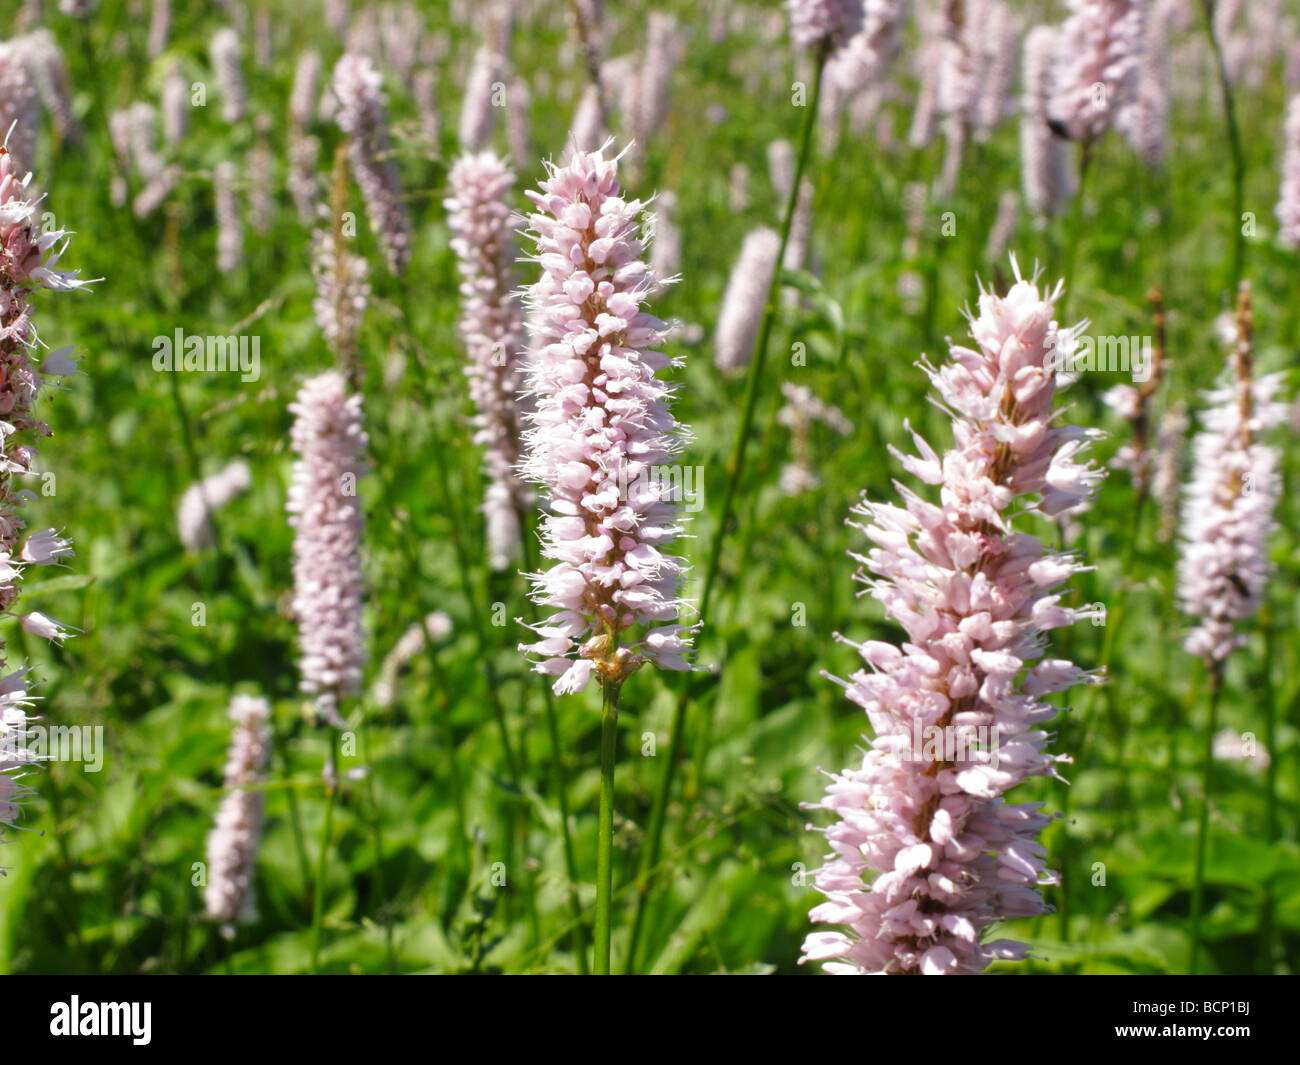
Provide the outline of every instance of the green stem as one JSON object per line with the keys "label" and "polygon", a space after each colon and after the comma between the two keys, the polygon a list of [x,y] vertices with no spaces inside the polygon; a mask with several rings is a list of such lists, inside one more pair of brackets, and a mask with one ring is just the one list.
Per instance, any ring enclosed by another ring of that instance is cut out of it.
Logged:
{"label": "green stem", "polygon": [[316,876],[311,937],[310,971],[314,974],[318,971],[319,957],[322,933],[325,882],[334,808],[338,791],[338,731],[333,727],[328,725],[330,732],[330,753],[328,767],[333,776],[332,780],[327,782],[327,794]]}
{"label": "green stem", "polygon": [[1078,183],[1075,197],[1070,216],[1069,229],[1065,248],[1062,275],[1067,287],[1061,296],[1059,317],[1061,321],[1068,321],[1067,309],[1073,286],[1073,272],[1082,225],[1082,217],[1086,184],[1093,156],[1093,142],[1091,137],[1085,137],[1081,144],[1079,160]]}
{"label": "green stem", "polygon": [[1215,0],[1202,0],[1206,31],[1215,59],[1217,77],[1226,120],[1233,179],[1233,215],[1232,219],[1233,245],[1228,291],[1235,293],[1244,273],[1245,239],[1242,221],[1244,201],[1245,164],[1235,106],[1234,96],[1222,49],[1214,31],[1213,18]]}
{"label": "green stem", "polygon": [[617,718],[621,681],[606,680],[603,685],[601,720],[601,768],[599,806],[597,866],[597,896],[593,936],[595,953],[593,970],[596,975],[610,975],[611,911],[613,889],[612,862],[614,785],[617,744]]}
{"label": "green stem", "polygon": [[[562,824],[562,839],[568,885],[569,904],[574,926],[573,946],[580,974],[587,975],[587,962],[584,935],[583,913],[577,887],[578,882],[577,865],[570,824],[570,814],[568,800],[568,778],[560,736],[554,698],[550,683],[545,683],[543,688],[546,722],[552,750],[552,773]],[[519,516],[525,566],[531,573],[536,570],[535,544],[522,511]],[[536,618],[536,607],[528,598],[530,618]]]}
{"label": "green stem", "polygon": [[[384,849],[381,814],[374,784],[375,766],[371,756],[369,737],[369,721],[363,718],[361,730],[362,755],[365,763],[367,802],[371,810],[371,826],[375,857],[375,889],[378,902],[376,910],[386,910],[386,893],[383,869]],[[379,916],[384,929],[387,960],[391,974],[397,974],[397,961],[394,943],[394,934],[391,914],[382,911]]]}
{"label": "green stem", "polygon": [[[1262,694],[1265,711],[1264,734],[1264,749],[1268,757],[1266,779],[1265,840],[1271,849],[1278,840],[1277,775],[1278,754],[1276,748],[1277,693],[1272,682],[1272,664],[1276,653],[1273,620],[1267,606],[1261,614],[1260,625],[1264,635],[1265,649],[1262,676]],[[1259,971],[1267,975],[1273,971],[1276,934],[1275,882],[1271,877],[1264,883],[1265,897],[1261,923]]]}
{"label": "green stem", "polygon": [[1197,975],[1202,949],[1201,928],[1204,900],[1204,871],[1208,843],[1213,761],[1213,745],[1217,722],[1219,701],[1223,682],[1223,666],[1221,662],[1207,664],[1209,675],[1209,707],[1203,744],[1202,787],[1202,798],[1196,838],[1194,879],[1191,907],[1191,952],[1190,971],[1192,975]]}
{"label": "green stem", "polygon": [[[804,175],[810,155],[827,53],[825,48],[818,54],[811,97],[807,105],[799,155],[782,222],[777,268],[769,285],[755,353],[747,370],[744,403],[726,470],[727,478],[722,505],[707,563],[700,601],[699,617],[707,618],[720,566],[723,545],[734,506],[737,488],[742,477],[770,339],[775,317],[780,272]],[[637,950],[644,925],[651,883],[651,872],[658,864],[667,809],[678,762],[681,757],[687,706],[691,699],[693,686],[687,681],[678,697],[670,728],[669,754],[662,771],[653,800],[648,828],[648,842],[641,852],[636,885],[637,899],[625,966],[628,972],[634,972]]]}

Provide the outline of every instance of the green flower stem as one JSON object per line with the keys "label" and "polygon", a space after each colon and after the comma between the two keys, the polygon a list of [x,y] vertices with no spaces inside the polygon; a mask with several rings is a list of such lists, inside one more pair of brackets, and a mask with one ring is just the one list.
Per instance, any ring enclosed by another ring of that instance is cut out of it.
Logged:
{"label": "green flower stem", "polygon": [[[578,880],[577,865],[571,830],[568,797],[568,776],[560,736],[553,692],[548,681],[542,685],[548,734],[552,750],[551,764],[553,781],[561,818],[563,847],[568,885],[568,895],[573,924],[573,947],[580,974],[587,975],[587,969],[583,912],[577,888]],[[529,572],[536,572],[538,565],[532,533],[521,509],[519,516],[525,566]],[[530,597],[527,601],[531,621],[536,619],[536,608]]]}
{"label": "green flower stem", "polygon": [[601,717],[601,769],[599,803],[597,867],[597,896],[593,938],[595,955],[593,969],[596,975],[610,975],[611,933],[611,908],[613,891],[612,860],[614,784],[617,743],[617,719],[621,681],[605,679],[602,686],[603,693]]}
{"label": "green flower stem", "polygon": [[1209,705],[1203,742],[1202,792],[1195,848],[1195,863],[1190,924],[1191,949],[1190,972],[1197,975],[1202,950],[1201,927],[1204,903],[1204,870],[1208,843],[1213,761],[1213,743],[1217,726],[1218,710],[1223,680],[1223,664],[1219,663],[1207,663],[1209,678]]}
{"label": "green flower stem", "polygon": [[[745,460],[762,381],[767,352],[776,313],[780,272],[803,179],[810,154],[827,54],[825,47],[817,55],[811,98],[807,105],[799,155],[782,222],[777,267],[769,287],[754,356],[747,370],[742,413],[726,469],[727,477],[722,504],[706,568],[699,609],[700,618],[707,618],[721,563],[722,550],[735,503],[737,488],[744,472]],[[635,972],[636,954],[645,920],[653,869],[658,865],[667,807],[678,763],[682,754],[687,707],[696,693],[688,678],[678,698],[670,727],[669,751],[654,796],[647,833],[647,842],[641,851],[636,884],[637,899],[626,959],[626,971]],[[701,750],[700,757],[707,757],[707,750]]]}
{"label": "green flower stem", "polygon": [[1245,165],[1236,113],[1234,95],[1221,45],[1213,29],[1214,0],[1202,0],[1205,28],[1214,57],[1227,128],[1229,152],[1232,164],[1233,202],[1231,225],[1233,236],[1233,250],[1231,260],[1231,273],[1228,280],[1228,290],[1234,294],[1244,275],[1245,241],[1242,218],[1244,203]]}
{"label": "green flower stem", "polygon": [[332,726],[328,726],[330,734],[330,753],[327,765],[333,776],[332,780],[327,782],[327,793],[316,875],[311,936],[310,971],[317,974],[322,934],[324,891],[334,810],[339,788],[337,759],[338,753],[338,731]]}

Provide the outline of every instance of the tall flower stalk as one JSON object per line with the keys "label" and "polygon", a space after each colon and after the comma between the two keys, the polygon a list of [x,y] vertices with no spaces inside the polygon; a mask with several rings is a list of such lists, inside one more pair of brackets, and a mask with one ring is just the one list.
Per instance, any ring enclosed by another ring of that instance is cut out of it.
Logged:
{"label": "tall flower stalk", "polygon": [[[38,290],[69,291],[87,284],[71,273],[56,268],[67,245],[67,231],[39,229],[40,199],[27,197],[31,174],[21,172],[8,148],[0,145],[0,610],[17,619],[24,631],[60,644],[69,634],[67,627],[39,612],[15,615],[14,606],[20,595],[20,583],[28,566],[60,565],[63,558],[73,555],[70,541],[51,528],[29,533],[22,512],[31,493],[19,487],[18,479],[32,474],[39,441],[51,435],[51,428],[35,414],[34,406],[42,387],[77,372],[77,358],[71,347],[47,352],[39,363],[32,360],[40,345],[31,318],[31,298]],[[22,781],[41,760],[29,747],[31,718],[27,715],[35,699],[29,691],[29,666],[10,670],[0,641],[0,844],[7,828],[14,826],[30,790]]]}
{"label": "tall flower stalk", "polygon": [[1233,196],[1230,226],[1233,235],[1230,284],[1233,289],[1243,280],[1246,243],[1242,216],[1244,201],[1246,166],[1236,114],[1235,95],[1222,45],[1215,28],[1215,0],[1201,0],[1205,29],[1215,61],[1215,66],[1224,113],[1229,152],[1232,163]]}
{"label": "tall flower stalk", "polygon": [[520,457],[519,357],[525,345],[523,307],[515,292],[514,262],[517,257],[509,198],[515,176],[496,154],[489,151],[461,156],[448,174],[452,194],[445,202],[462,280],[460,331],[467,349],[471,399],[475,407],[475,443],[483,449],[487,485],[483,506],[489,562],[493,569],[504,569],[519,556],[524,509],[529,492],[513,470]]}
{"label": "tall flower stalk", "polygon": [[[788,192],[781,225],[777,262],[783,261],[810,155],[827,60],[852,37],[860,25],[844,7],[828,0],[789,0],[792,34],[797,44],[812,49],[815,60],[813,82],[805,113],[797,161]],[[735,508],[736,495],[744,470],[777,307],[776,293],[780,274],[774,271],[769,283],[753,357],[748,366],[741,416],[728,458],[723,498],[701,587],[699,616],[707,619],[721,565],[722,549]],[[641,850],[636,885],[636,908],[628,944],[626,970],[635,971],[637,953],[648,907],[652,875],[658,866],[668,805],[683,749],[687,709],[693,693],[691,685],[683,685],[676,703],[670,729],[669,751],[653,798],[645,845]]]}
{"label": "tall flower stalk", "polygon": [[325,873],[338,787],[336,764],[343,700],[360,694],[365,651],[361,612],[363,589],[360,552],[364,521],[356,486],[365,469],[368,440],[362,422],[361,396],[349,393],[344,375],[331,370],[305,382],[290,409],[295,416],[290,442],[297,457],[286,507],[294,534],[294,589],[291,608],[299,629],[301,690],[314,697],[317,716],[329,726],[330,754],[325,766],[326,805],[316,875],[311,943],[311,970],[317,970],[322,930]]}
{"label": "tall flower stalk", "polygon": [[1253,315],[1249,283],[1241,282],[1237,308],[1237,336],[1230,364],[1231,380],[1206,394],[1208,406],[1201,416],[1202,428],[1194,439],[1192,476],[1185,492],[1182,519],[1182,551],[1177,570],[1179,605],[1196,623],[1183,642],[1186,652],[1203,661],[1210,686],[1202,769],[1202,796],[1198,821],[1190,928],[1192,941],[1191,970],[1196,972],[1202,950],[1201,924],[1212,783],[1213,745],[1226,661],[1246,640],[1239,628],[1260,610],[1272,571],[1267,542],[1275,526],[1274,514],[1281,487],[1278,450],[1259,439],[1286,419],[1286,406],[1276,400],[1281,374],[1253,377]]}
{"label": "tall flower stalk", "polygon": [[208,878],[204,896],[207,916],[218,923],[223,936],[233,939],[237,925],[252,923],[257,918],[253,880],[260,841],[265,800],[263,785],[271,747],[269,702],[260,696],[234,695],[227,711],[234,727],[225,770],[226,793],[207,841]]}
{"label": "tall flower stalk", "polygon": [[537,337],[528,382],[537,407],[529,416],[522,472],[545,492],[548,506],[542,520],[542,555],[555,564],[531,577],[535,602],[555,612],[533,627],[537,640],[519,645],[540,673],[553,676],[556,694],[582,691],[594,676],[603,687],[594,972],[609,974],[612,890],[612,811],[619,697],[625,679],[648,662],[670,670],[686,670],[692,629],[680,621],[686,606],[678,596],[683,563],[667,551],[681,531],[678,508],[653,471],[675,460],[685,435],[669,411],[670,390],[656,374],[674,364],[661,350],[665,326],[642,307],[657,282],[643,260],[642,217],[646,204],[620,196],[616,158],[606,158],[604,149],[593,153],[575,152],[563,167],[551,166],[539,192],[528,192],[538,209],[528,217],[543,275],[528,293]]}
{"label": "tall flower stalk", "polygon": [[360,694],[365,651],[362,618],[361,544],[364,521],[356,486],[366,467],[367,436],[362,424],[361,396],[349,393],[343,375],[330,371],[305,381],[290,409],[295,416],[290,442],[297,457],[286,507],[294,534],[294,587],[292,611],[299,628],[301,689],[314,698],[321,717],[335,722],[343,699]]}
{"label": "tall flower stalk", "polygon": [[338,103],[336,122],[347,136],[351,168],[363,195],[371,229],[383,251],[389,271],[397,277],[403,273],[409,260],[411,224],[404,200],[400,174],[393,158],[381,75],[367,56],[349,52],[338,61],[333,72],[332,87]]}
{"label": "tall flower stalk", "polygon": [[940,491],[938,505],[901,486],[903,506],[865,501],[855,510],[872,544],[858,578],[908,634],[902,647],[874,640],[855,645],[867,667],[841,682],[850,700],[865,710],[874,733],[860,767],[832,775],[823,801],[813,805],[838,817],[824,833],[833,851],[815,879],[826,900],[812,911],[812,920],[847,929],[808,935],[802,960],[822,962],[829,973],[947,974],[979,973],[993,960],[1025,958],[1025,944],[984,938],[994,922],[1046,912],[1039,888],[1060,881],[1047,867],[1038,834],[1052,819],[1037,803],[1007,802],[1008,792],[1031,777],[1057,777],[1057,764],[1069,758],[1048,752],[1048,724],[1057,709],[1042,698],[1093,678],[1068,660],[1046,657],[1045,633],[1092,615],[1064,605],[1064,582],[1085,568],[1076,557],[1051,550],[1019,526],[1022,514],[1061,515],[1087,501],[1103,473],[1078,460],[1095,431],[1060,423],[1053,407],[1057,353],[1070,350],[1079,329],[1060,328],[1052,315],[1062,287],[1040,291],[1035,279],[1023,280],[1013,257],[1015,282],[1005,296],[983,291],[971,324],[972,348],[953,345],[948,365],[921,364],[953,422],[954,446],[941,456],[913,430],[917,456],[893,451],[907,472]]}
{"label": "tall flower stalk", "polygon": [[1063,276],[1072,277],[1081,230],[1084,195],[1096,143],[1132,103],[1136,94],[1143,48],[1143,7],[1137,0],[1069,0],[1070,14],[1056,35],[1056,57],[1051,90],[1045,109],[1053,131],[1079,143],[1077,179],[1064,255]]}

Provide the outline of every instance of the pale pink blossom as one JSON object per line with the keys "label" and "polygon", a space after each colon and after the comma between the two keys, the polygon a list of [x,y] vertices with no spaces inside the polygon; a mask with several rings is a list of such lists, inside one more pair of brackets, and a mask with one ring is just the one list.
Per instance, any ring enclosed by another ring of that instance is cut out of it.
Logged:
{"label": "pale pink blossom", "polygon": [[985,938],[994,922],[1046,912],[1039,888],[1059,881],[1047,867],[1038,834],[1051,820],[1038,802],[1008,802],[1007,792],[1032,777],[1054,777],[1064,756],[1049,753],[1047,724],[1057,710],[1042,698],[1090,678],[1071,661],[1047,657],[1046,632],[1090,616],[1087,609],[1065,606],[1064,583],[1084,568],[1076,557],[1052,551],[1018,523],[1027,511],[1056,516],[1088,499],[1102,474],[1077,460],[1094,432],[1060,422],[1054,408],[1054,349],[1071,334],[1052,319],[1060,287],[1041,292],[1034,280],[1022,279],[1012,259],[1016,280],[1005,296],[983,291],[970,327],[975,347],[952,345],[951,361],[938,369],[923,363],[943,409],[953,414],[954,446],[941,455],[913,430],[916,455],[894,452],[906,471],[937,490],[937,504],[901,486],[902,506],[864,501],[856,511],[871,542],[859,579],[907,634],[902,646],[871,640],[856,646],[866,666],[844,682],[850,700],[865,710],[873,733],[860,766],[832,775],[819,808],[838,819],[824,832],[832,853],[814,876],[826,900],[812,911],[812,920],[845,929],[809,934],[802,957],[838,974],[978,974],[993,960],[1025,958],[1025,944]]}
{"label": "pale pink blossom", "polygon": [[465,83],[459,127],[459,142],[462,153],[475,153],[487,146],[495,127],[497,109],[494,105],[495,88],[505,60],[485,44],[478,49]]}
{"label": "pale pink blossom", "polygon": [[225,793],[206,844],[207,882],[203,893],[207,918],[219,922],[222,936],[233,938],[236,926],[251,923],[257,918],[253,880],[262,831],[266,773],[271,748],[270,705],[264,697],[236,694],[231,700],[227,713],[234,726],[224,774]]}
{"label": "pale pink blossom", "polygon": [[364,199],[371,229],[384,252],[389,271],[395,275],[403,274],[410,255],[410,220],[404,201],[400,175],[392,155],[382,78],[368,57],[348,52],[335,65],[332,82],[333,92],[338,104],[335,120],[348,138],[349,163]]}
{"label": "pale pink blossom", "polygon": [[847,43],[858,31],[862,23],[862,0],[787,0],[785,7],[789,16],[791,37],[798,46],[811,49],[823,48],[836,49]]}
{"label": "pale pink blossom", "polygon": [[781,251],[780,235],[770,228],[761,227],[750,232],[743,241],[739,257],[733,269],[724,294],[715,333],[715,364],[724,371],[733,371],[746,366],[752,358],[759,327]]}
{"label": "pale pink blossom", "polygon": [[520,517],[530,495],[514,471],[520,456],[520,414],[518,396],[522,386],[520,356],[525,346],[523,306],[516,293],[514,224],[509,200],[514,184],[514,173],[491,151],[461,156],[448,174],[451,196],[444,202],[453,236],[451,244],[459,259],[461,310],[459,327],[469,357],[466,371],[475,408],[475,443],[482,448],[487,487],[484,503],[489,561],[493,568],[503,569],[520,554]]}
{"label": "pale pink blossom", "polygon": [[315,113],[322,67],[322,61],[319,52],[314,49],[306,49],[299,54],[295,68],[289,102],[289,115],[293,126],[299,131],[306,130],[312,123]]}
{"label": "pale pink blossom", "polygon": [[858,29],[830,59],[825,76],[847,94],[859,93],[882,77],[888,63],[898,49],[907,6],[905,0],[861,0],[861,21]]}
{"label": "pale pink blossom", "polygon": [[661,350],[665,326],[641,307],[656,282],[643,261],[642,202],[621,197],[616,160],[602,151],[576,152],[564,167],[551,166],[539,192],[528,193],[538,208],[529,218],[543,275],[529,294],[536,340],[527,381],[537,409],[530,415],[522,472],[546,492],[548,507],[542,521],[543,555],[555,564],[532,577],[534,600],[554,612],[534,628],[538,639],[521,647],[542,674],[557,675],[556,693],[582,691],[594,673],[616,682],[648,660],[666,669],[686,669],[691,630],[681,623],[683,562],[667,551],[682,529],[671,489],[655,472],[674,463],[684,436],[669,410],[670,388],[655,375],[674,363]]}
{"label": "pale pink blossom", "polygon": [[1051,96],[1048,103],[1049,118],[1074,140],[1091,142],[1103,134],[1135,97],[1143,54],[1143,4],[1138,0],[1069,0],[1070,15],[1059,30]]}
{"label": "pale pink blossom", "polygon": [[40,612],[32,612],[24,615],[19,615],[20,624],[23,630],[28,633],[57,644],[60,644],[74,632],[83,631],[58,621]]}
{"label": "pale pink blossom", "polygon": [[222,102],[222,117],[228,123],[234,123],[243,119],[247,109],[247,92],[242,69],[242,60],[239,36],[233,28],[223,27],[212,36],[209,46],[210,59],[219,95]]}
{"label": "pale pink blossom", "polygon": [[1058,33],[1050,26],[1037,26],[1026,35],[1023,52],[1020,140],[1022,180],[1027,206],[1035,215],[1050,215],[1073,198],[1075,187],[1065,140],[1052,129],[1047,111]]}
{"label": "pale pink blossom", "polygon": [[1267,544],[1276,524],[1275,511],[1281,489],[1279,450],[1261,438],[1286,420],[1287,406],[1276,399],[1283,374],[1253,377],[1249,287],[1243,282],[1238,314],[1238,332],[1227,381],[1205,394],[1206,406],[1200,417],[1201,428],[1192,441],[1192,475],[1185,489],[1181,519],[1181,553],[1177,569],[1177,594],[1183,611],[1197,621],[1183,643],[1189,654],[1220,664],[1246,639],[1239,627],[1259,610],[1273,570]]}
{"label": "pale pink blossom", "polygon": [[[321,224],[313,231],[311,268],[316,291],[312,302],[315,319],[323,337],[342,365],[351,369],[359,366],[357,346],[362,320],[370,302],[371,290],[366,259],[348,249],[346,238],[340,233],[337,220],[322,218]],[[322,205],[321,214],[326,214]]]}
{"label": "pale pink blossom", "polygon": [[19,555],[22,561],[38,565],[61,565],[61,559],[74,556],[71,540],[63,537],[53,528],[47,528],[28,535]]}
{"label": "pale pink blossom", "polygon": [[1281,240],[1292,248],[1300,248],[1300,93],[1291,98],[1287,108],[1284,129],[1284,143],[1279,197],[1275,212],[1279,222]]}
{"label": "pale pink blossom", "polygon": [[198,552],[212,545],[214,538],[212,516],[248,489],[251,484],[251,471],[244,460],[234,460],[217,472],[187,487],[177,507],[177,526],[179,539],[187,551]]}
{"label": "pale pink blossom", "polygon": [[358,496],[358,482],[365,470],[368,441],[362,422],[361,395],[349,395],[343,375],[332,370],[305,381],[289,411],[295,415],[290,439],[296,458],[286,507],[294,534],[294,587],[291,610],[299,628],[299,661],[302,691],[314,696],[323,717],[333,720],[344,697],[360,694],[365,645],[362,623],[363,581],[360,550],[365,521]]}
{"label": "pale pink blossom", "polygon": [[223,273],[232,273],[243,265],[243,223],[238,194],[235,188],[236,167],[230,160],[222,159],[216,165],[213,172],[213,191],[217,229],[217,269]]}

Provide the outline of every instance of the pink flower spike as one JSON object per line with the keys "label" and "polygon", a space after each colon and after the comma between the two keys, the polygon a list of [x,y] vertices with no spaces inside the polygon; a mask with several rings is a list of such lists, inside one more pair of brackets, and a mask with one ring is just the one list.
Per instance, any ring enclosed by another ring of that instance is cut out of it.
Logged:
{"label": "pink flower spike", "polygon": [[204,892],[206,916],[220,924],[220,931],[227,939],[234,936],[236,925],[252,923],[256,915],[253,878],[261,835],[265,792],[258,784],[264,782],[271,744],[269,702],[263,697],[237,694],[231,698],[228,714],[234,726],[224,774],[226,791],[207,841],[208,880]]}
{"label": "pink flower spike", "polygon": [[563,166],[550,165],[540,191],[528,194],[538,208],[529,219],[543,273],[528,295],[536,339],[527,379],[536,410],[529,414],[521,472],[545,491],[549,506],[542,520],[543,555],[556,563],[546,572],[531,575],[535,602],[558,611],[538,625],[538,642],[520,645],[541,673],[558,676],[555,692],[582,691],[594,673],[619,682],[647,660],[668,669],[685,669],[684,639],[658,639],[645,630],[676,624],[685,606],[678,593],[684,564],[666,551],[682,530],[672,482],[666,483],[685,434],[669,410],[670,389],[655,374],[674,362],[658,349],[665,337],[665,325],[641,307],[660,281],[645,268],[641,201],[622,199],[617,178],[618,158],[607,158],[604,149],[591,153],[575,151]]}
{"label": "pink flower spike", "polygon": [[332,370],[306,381],[289,409],[295,416],[290,442],[297,457],[286,507],[294,534],[294,593],[291,607],[299,628],[301,689],[315,698],[323,717],[333,720],[344,697],[360,694],[365,648],[362,620],[363,584],[360,556],[364,519],[358,496],[358,482],[365,470],[368,439],[362,424],[361,396],[348,394],[344,376]]}
{"label": "pink flower spike", "polygon": [[[1084,567],[1012,525],[1026,512],[1045,511],[1049,496],[1063,510],[1085,504],[1098,477],[1075,459],[1087,436],[1055,419],[1052,361],[1067,332],[1052,317],[1058,294],[1022,277],[1013,256],[1015,282],[1005,296],[983,290],[971,322],[972,348],[952,346],[952,361],[937,369],[924,365],[942,408],[952,414],[955,445],[940,457],[914,434],[921,459],[904,461],[926,477],[938,476],[938,506],[904,489],[904,508],[864,500],[856,510],[872,543],[858,578],[907,634],[900,648],[872,640],[858,647],[866,667],[842,682],[851,701],[865,710],[873,733],[861,765],[832,776],[822,802],[808,805],[838,818],[824,833],[832,852],[814,878],[826,900],[811,912],[813,922],[842,926],[846,932],[811,932],[802,956],[837,974],[978,974],[994,959],[1024,956],[1019,945],[984,940],[997,921],[1047,911],[1038,887],[1055,882],[1037,835],[1051,819],[1034,803],[1008,803],[1007,792],[1032,777],[1055,776],[1062,757],[1048,752],[1045,726],[1055,709],[1038,697],[1093,678],[1064,659],[1043,660],[1046,628],[1070,624],[1088,614],[1063,605],[1060,583]],[[1036,389],[1023,387],[1028,375],[1042,382]]]}
{"label": "pink flower spike", "polygon": [[520,356],[525,345],[523,307],[515,291],[514,263],[517,257],[509,198],[515,176],[493,152],[460,156],[448,175],[452,194],[444,203],[453,235],[451,246],[459,258],[461,309],[460,330],[469,358],[465,369],[475,410],[475,443],[483,448],[487,486],[483,505],[489,561],[494,569],[505,569],[520,552],[520,517],[532,494],[514,472],[520,455]]}
{"label": "pink flower spike", "polygon": [[1237,628],[1259,610],[1273,570],[1267,543],[1275,527],[1275,511],[1281,491],[1280,456],[1278,449],[1259,438],[1284,423],[1288,408],[1276,399],[1283,378],[1280,373],[1253,378],[1252,315],[1249,285],[1243,281],[1238,304],[1238,335],[1230,366],[1229,380],[1206,394],[1207,407],[1201,416],[1201,429],[1192,442],[1192,475],[1185,489],[1182,514],[1182,552],[1177,567],[1178,595],[1183,611],[1197,621],[1184,643],[1187,652],[1212,664],[1222,663],[1246,638]]}

